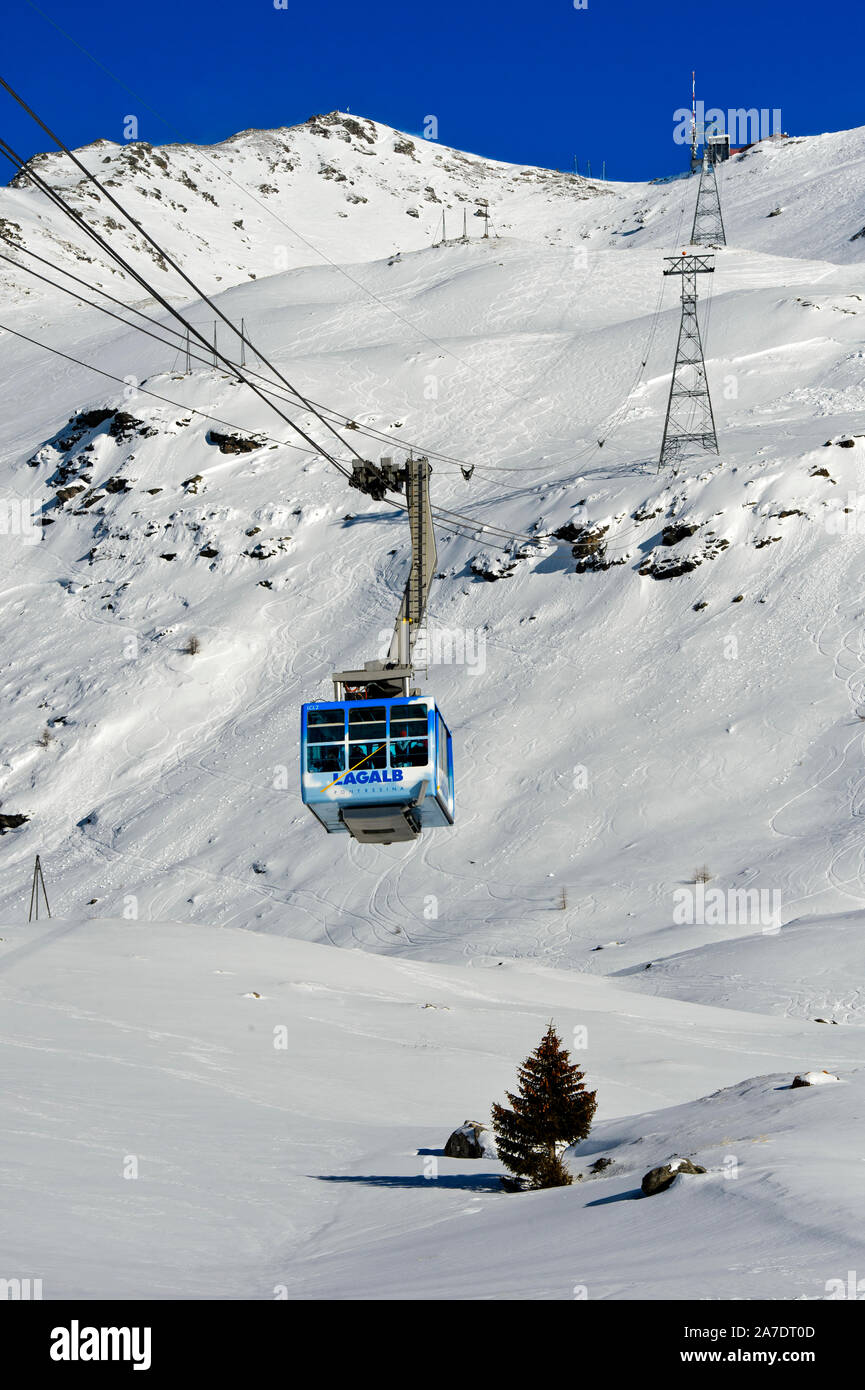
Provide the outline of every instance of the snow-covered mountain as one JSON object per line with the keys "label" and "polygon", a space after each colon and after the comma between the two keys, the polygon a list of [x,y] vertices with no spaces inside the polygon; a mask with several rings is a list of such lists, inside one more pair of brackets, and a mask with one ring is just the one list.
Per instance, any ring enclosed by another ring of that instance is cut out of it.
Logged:
{"label": "snow-covered mountain", "polygon": [[[303,394],[356,424],[335,441],[308,410],[289,409],[296,422],[347,461],[350,442],[373,458],[413,446],[431,451],[435,506],[478,520],[474,536],[441,530],[429,638],[446,635],[470,660],[430,662],[427,682],[454,730],[458,823],[409,847],[368,847],[325,834],[299,803],[298,706],[329,691],[329,672],[375,656],[396,612],[409,554],[403,517],[358,493],[227,370],[142,335],[26,274],[70,272],[171,325],[168,316],[21,177],[0,193],[0,232],[17,245],[0,264],[0,495],[6,507],[6,578],[0,598],[4,705],[0,921],[21,922],[39,852],[55,916],[126,921],[136,951],[161,950],[180,973],[200,966],[219,927],[250,928],[289,940],[249,945],[279,974],[315,945],[360,948],[343,988],[435,967],[484,1000],[465,1021],[472,1036],[496,1001],[463,967],[488,965],[549,994],[536,1012],[500,1029],[471,1091],[436,1090],[422,1142],[500,1095],[556,1003],[603,998],[612,1018],[651,1008],[655,1033],[614,1049],[606,1031],[586,1054],[605,1124],[788,1068],[860,1066],[859,911],[865,904],[861,840],[863,677],[863,292],[865,131],[761,143],[722,167],[720,185],[728,245],[702,280],[704,345],[722,454],[693,459],[674,476],[656,470],[680,310],[662,259],[688,243],[696,180],[625,186],[481,159],[337,112],[288,131],[246,132],[210,149],[98,143],[78,153],[140,223]],[[210,337],[215,316],[63,156],[41,155],[31,164]],[[342,1082],[317,1079],[332,1119],[313,1160],[365,1172],[415,1143],[416,1121],[395,1140],[381,1117],[350,1141],[337,1133]],[[764,1043],[729,1047],[722,1067],[685,1064],[701,1027],[739,1030],[745,1009]],[[43,1000],[34,1029],[75,1009],[73,990],[52,1013],[18,927],[6,932],[15,989]],[[81,960],[94,972],[103,948],[93,923],[40,939],[39,959]],[[744,1296],[789,1297],[792,1245]],[[775,1106],[763,1082],[735,1092],[755,1127]],[[213,1282],[165,1272],[167,1291],[216,1293]],[[353,1034],[379,1029],[380,1000],[360,1006]],[[108,1248],[78,1290],[99,1291],[112,1257]],[[532,1296],[532,1276],[488,1291]],[[103,995],[85,1009],[94,1027],[113,1007]],[[819,1229],[812,1284],[837,1213]],[[687,1296],[692,1274],[685,1265],[667,1296]],[[121,1022],[137,1004],[112,982]],[[701,909],[691,914],[701,865],[709,876]],[[249,1076],[236,1076],[221,1097],[248,1095]],[[405,1212],[406,1250],[425,1213]],[[722,1274],[708,1296],[742,1296]],[[220,323],[218,345],[234,357],[239,344]],[[351,1261],[322,1289],[349,1288]],[[641,1296],[603,1277],[603,1296]],[[75,1279],[60,1259],[57,1285],[73,1293]],[[533,539],[508,544],[482,522]],[[844,1115],[846,1100],[805,1096]],[[385,1076],[399,1044],[382,1042]],[[324,965],[309,988],[332,988]],[[445,1043],[427,1037],[433,1068]],[[181,995],[164,1005],[175,1029]],[[484,199],[494,235],[482,239]]]}

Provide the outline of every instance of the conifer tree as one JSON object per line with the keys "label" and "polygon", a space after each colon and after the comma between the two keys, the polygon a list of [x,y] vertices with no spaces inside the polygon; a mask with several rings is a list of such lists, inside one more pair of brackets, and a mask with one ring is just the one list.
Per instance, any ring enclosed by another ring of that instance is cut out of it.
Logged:
{"label": "conifer tree", "polygon": [[519,1090],[517,1094],[505,1093],[512,1109],[495,1104],[492,1109],[492,1123],[499,1156],[504,1165],[531,1189],[569,1185],[573,1179],[562,1162],[561,1153],[569,1145],[588,1136],[596,1107],[596,1092],[586,1091],[581,1068],[571,1062],[551,1022],[539,1045],[519,1068]]}

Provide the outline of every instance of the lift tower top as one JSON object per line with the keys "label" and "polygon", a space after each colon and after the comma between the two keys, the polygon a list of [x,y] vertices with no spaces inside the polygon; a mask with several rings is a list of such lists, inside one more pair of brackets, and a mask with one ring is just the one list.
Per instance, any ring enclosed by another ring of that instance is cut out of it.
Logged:
{"label": "lift tower top", "polygon": [[379,465],[362,460],[354,463],[350,485],[381,501],[389,489],[405,489],[412,548],[411,567],[386,658],[365,663],[362,669],[337,672],[332,675],[336,700],[391,698],[419,694],[412,686],[413,677],[412,654],[417,635],[423,622],[437,558],[434,529],[429,496],[430,465],[426,457],[410,457],[404,465],[394,465],[390,459],[382,459]]}

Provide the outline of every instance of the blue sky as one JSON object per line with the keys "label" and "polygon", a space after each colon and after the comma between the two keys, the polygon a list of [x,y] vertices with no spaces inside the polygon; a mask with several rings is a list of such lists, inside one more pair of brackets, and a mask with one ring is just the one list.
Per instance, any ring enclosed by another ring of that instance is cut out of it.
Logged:
{"label": "blue sky", "polygon": [[[565,169],[578,168],[620,179],[646,179],[685,168],[686,152],[672,140],[674,110],[689,104],[692,66],[706,107],[781,109],[786,132],[808,134],[865,124],[865,102],[859,100],[855,72],[865,30],[860,4],[852,0],[818,6],[797,0],[771,5],[740,1],[688,7],[665,0],[588,0],[581,10],[570,0],[442,0],[397,4],[376,0],[276,0],[212,0],[106,4],[104,0],[7,0],[4,52],[0,72],[71,146],[101,137],[122,141],[125,116],[137,115],[139,137],[156,144],[176,139],[210,143],[243,128],[294,125],[316,112],[344,108],[419,134],[427,115],[437,116],[439,141],[498,159]],[[47,138],[0,92],[0,132],[25,157],[48,146]]]}

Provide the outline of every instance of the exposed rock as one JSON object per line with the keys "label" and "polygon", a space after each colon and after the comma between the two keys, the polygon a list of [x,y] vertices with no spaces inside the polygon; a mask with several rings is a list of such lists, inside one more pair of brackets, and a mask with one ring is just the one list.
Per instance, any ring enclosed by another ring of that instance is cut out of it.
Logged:
{"label": "exposed rock", "polygon": [[713,559],[730,545],[729,541],[707,533],[702,550],[678,556],[659,556],[654,550],[639,568],[639,574],[658,580],[678,577],[692,571],[705,561]]}
{"label": "exposed rock", "polygon": [[23,247],[24,243],[21,232],[22,230],[19,224],[4,218],[0,218],[0,232],[7,240],[15,243],[19,246]]}
{"label": "exposed rock", "polygon": [[155,428],[148,426],[142,421],[123,411],[116,411],[108,431],[109,436],[119,443],[124,442],[137,435],[144,438],[156,436],[158,432]]}
{"label": "exposed rock", "polygon": [[24,814],[0,814],[0,834],[5,834],[8,830],[17,828],[28,821],[30,817]]}
{"label": "exposed rock", "polygon": [[624,557],[611,561],[607,557],[606,543],[604,539],[610,525],[584,524],[569,522],[552,533],[556,539],[572,542],[572,555],[576,561],[575,572],[581,574],[591,571],[602,571],[626,562]]}
{"label": "exposed rock", "polygon": [[103,486],[106,493],[121,493],[133,490],[133,482],[128,479],[119,476],[115,476],[108,479]]}
{"label": "exposed rock", "polygon": [[97,428],[106,421],[114,418],[116,411],[107,408],[99,409],[98,408],[89,411],[79,412],[69,423],[84,432]]}
{"label": "exposed rock", "polygon": [[699,528],[698,524],[679,522],[670,525],[663,528],[660,543],[666,547],[670,547],[695,534]]}
{"label": "exposed rock", "polygon": [[86,491],[86,487],[82,483],[61,488],[55,493],[58,504],[62,505],[78,494]]}
{"label": "exposed rock", "polygon": [[585,523],[577,523],[569,521],[552,533],[555,538],[561,540],[568,542],[576,542],[583,534],[587,529]]}
{"label": "exposed rock", "polygon": [[444,1147],[444,1155],[452,1158],[471,1159],[496,1156],[494,1143],[488,1127],[478,1122],[466,1121],[451,1134]]}
{"label": "exposed rock", "polygon": [[471,559],[470,566],[472,573],[489,582],[496,582],[502,578],[509,577],[513,574],[517,566],[517,560],[503,552],[496,552],[484,551]]}
{"label": "exposed rock", "polygon": [[809,1071],[795,1076],[791,1084],[791,1089],[807,1087],[841,1081],[838,1076],[825,1070],[818,1071]]}
{"label": "exposed rock", "polygon": [[211,430],[207,433],[207,442],[218,446],[222,454],[241,454],[255,451],[263,446],[264,441],[254,438],[249,438],[236,434],[227,435]]}
{"label": "exposed rock", "polygon": [[668,1163],[655,1168],[645,1174],[641,1183],[641,1189],[644,1195],[654,1195],[669,1188],[680,1174],[701,1174],[707,1171],[703,1166],[692,1163],[689,1159],[673,1159]]}
{"label": "exposed rock", "polygon": [[682,576],[696,569],[701,562],[699,558],[683,558],[656,559],[653,555],[640,567],[639,572],[641,576],[649,576],[657,580]]}
{"label": "exposed rock", "polygon": [[251,549],[244,552],[247,557],[259,560],[263,560],[274,557],[279,551],[284,551],[291,537],[281,537],[271,541],[260,541]]}

